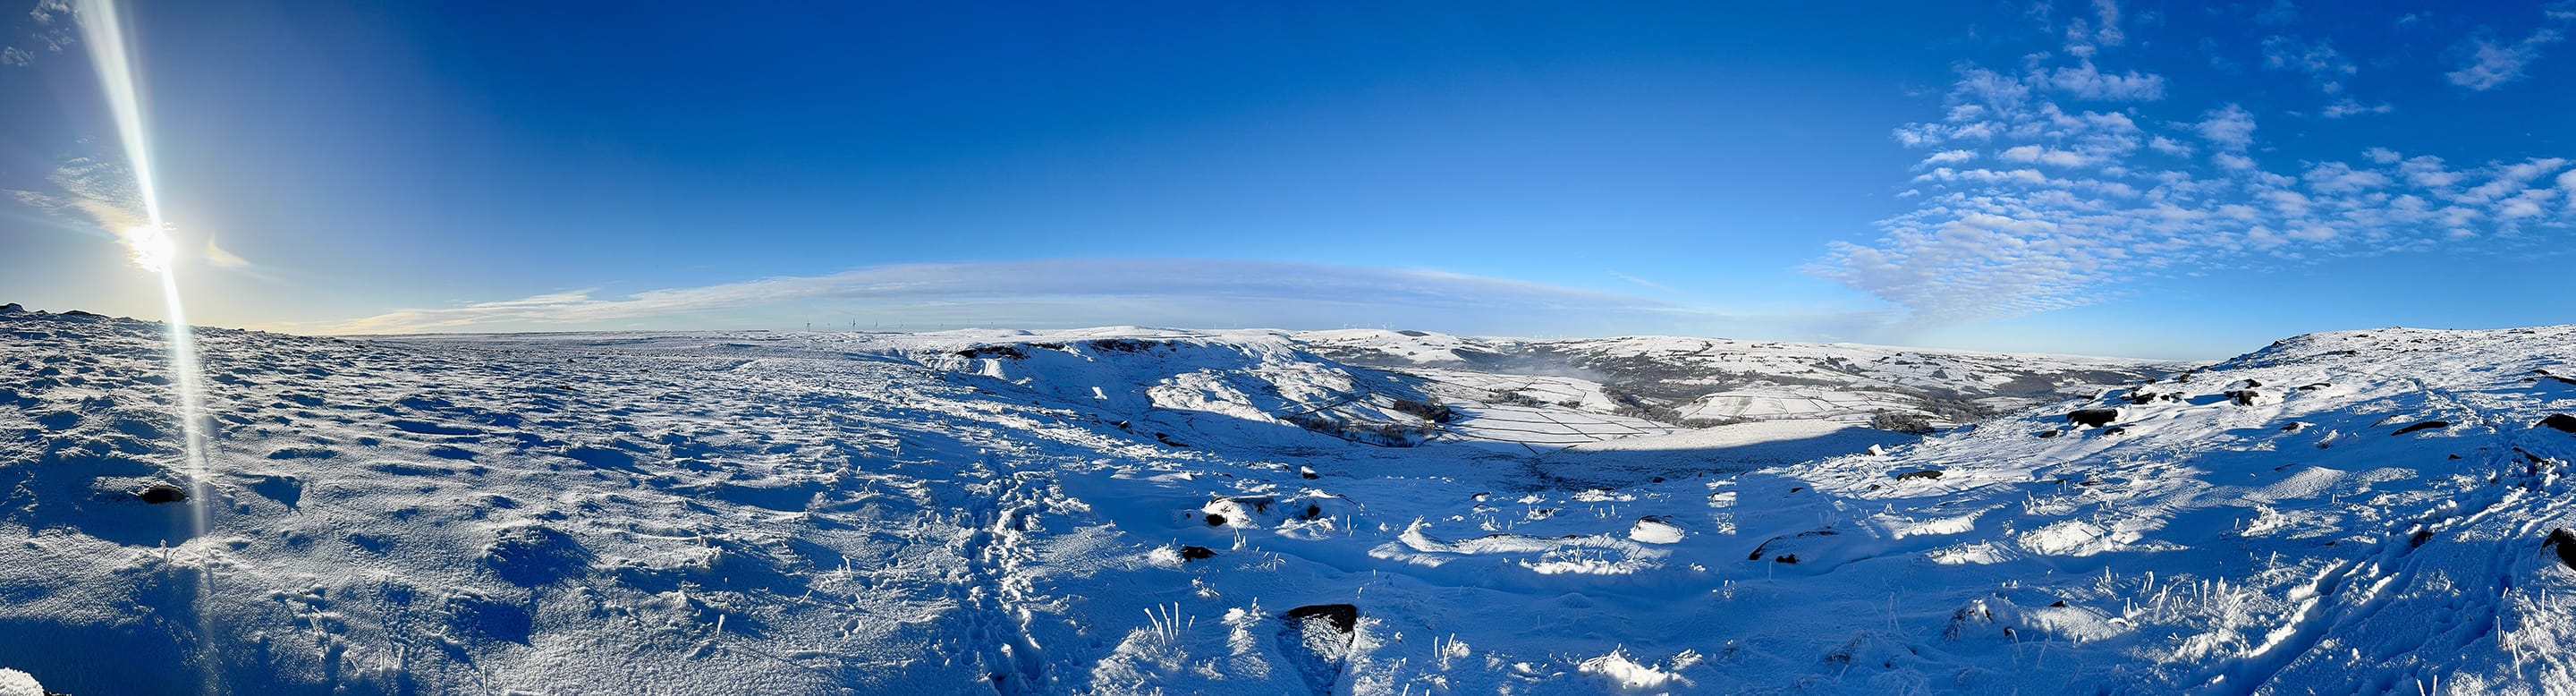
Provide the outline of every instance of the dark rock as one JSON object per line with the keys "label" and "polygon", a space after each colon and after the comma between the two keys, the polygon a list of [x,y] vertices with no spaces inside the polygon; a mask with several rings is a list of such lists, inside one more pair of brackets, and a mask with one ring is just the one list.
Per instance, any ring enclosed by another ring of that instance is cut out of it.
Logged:
{"label": "dark rock", "polygon": [[1100,350],[1134,353],[1144,352],[1162,344],[1158,342],[1133,339],[1100,339],[1089,342],[1090,347]]}
{"label": "dark rock", "polygon": [[1208,559],[1218,554],[1214,551],[1205,547],[1190,545],[1184,545],[1179,550],[1179,554],[1183,559],[1192,561]]}
{"label": "dark rock", "polygon": [[2106,425],[2120,418],[2120,411],[2116,409],[2081,409],[2069,413],[2066,417],[2070,422],[2087,427],[2100,427]]}
{"label": "dark rock", "polygon": [[978,347],[957,351],[955,354],[961,357],[983,359],[1000,358],[1023,359],[1028,357],[1026,353],[1015,346],[1007,345],[991,345]]}
{"label": "dark rock", "polygon": [[163,482],[155,482],[134,495],[148,504],[160,504],[186,501],[189,497],[188,493],[183,489],[175,485]]}
{"label": "dark rock", "polygon": [[1891,412],[1882,410],[1873,415],[1870,426],[1877,429],[1916,435],[1928,435],[1937,433],[1938,429],[1925,414],[1913,413]]}
{"label": "dark rock", "polygon": [[2410,548],[2419,547],[2431,540],[2436,535],[2431,530],[2420,530],[2410,537]]}
{"label": "dark rock", "polygon": [[2243,390],[2232,390],[2224,392],[2224,395],[2240,406],[2251,406],[2258,405],[2263,397],[2262,392],[2250,389]]}
{"label": "dark rock", "polygon": [[2331,387],[2331,383],[2322,382],[2299,386],[2297,389],[2301,391],[2311,391]]}
{"label": "dark rock", "polygon": [[1348,664],[1354,641],[1359,613],[1355,606],[1348,604],[1322,604],[1297,607],[1282,615],[1283,628],[1279,634],[1282,655],[1298,672],[1312,693],[1329,695]]}
{"label": "dark rock", "polygon": [[1927,480],[1939,479],[1943,475],[1943,471],[1932,469],[1919,470],[1895,474],[1894,478],[1899,481],[1920,479]]}
{"label": "dark rock", "polygon": [[1204,520],[1208,526],[1223,526],[1227,524],[1228,520],[1224,515],[1211,513],[1205,516]]}
{"label": "dark rock", "polygon": [[25,311],[23,306],[17,303],[8,303],[6,304],[0,304],[0,314],[20,313]]}
{"label": "dark rock", "polygon": [[2576,433],[2576,417],[2568,414],[2551,414],[2540,421],[2535,425],[2549,427],[2563,432]]}
{"label": "dark rock", "polygon": [[2544,549],[2553,548],[2562,564],[2571,569],[2576,569],[2576,533],[2566,528],[2556,528],[2550,532],[2543,544]]}
{"label": "dark rock", "polygon": [[2283,432],[2297,432],[2305,428],[2309,424],[2302,422],[2293,421],[2284,425],[2279,429]]}
{"label": "dark rock", "polygon": [[1433,423],[1450,423],[1456,419],[1457,413],[1449,406],[1432,401],[1422,401],[1398,398],[1393,401],[1391,408],[1396,411],[1417,417]]}
{"label": "dark rock", "polygon": [[2052,429],[2036,433],[2036,437],[2045,439],[2046,438],[2054,438],[2061,435],[2061,431],[2055,430]]}
{"label": "dark rock", "polygon": [[1303,606],[1291,609],[1283,615],[1283,620],[1293,624],[1317,620],[1321,620],[1329,624],[1333,631],[1347,635],[1354,631],[1359,614],[1354,604],[1324,604]]}
{"label": "dark rock", "polygon": [[1794,553],[1778,556],[1773,559],[1774,563],[1789,564],[1797,564],[1801,561]]}
{"label": "dark rock", "polygon": [[2426,430],[2447,428],[2452,424],[2447,421],[2441,420],[2427,420],[2403,427],[2395,431],[2391,435],[2401,435]]}

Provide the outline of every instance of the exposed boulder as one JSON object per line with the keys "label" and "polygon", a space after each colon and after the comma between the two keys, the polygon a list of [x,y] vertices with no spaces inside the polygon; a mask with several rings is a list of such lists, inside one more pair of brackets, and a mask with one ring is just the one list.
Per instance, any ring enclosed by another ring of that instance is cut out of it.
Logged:
{"label": "exposed boulder", "polygon": [[954,353],[960,357],[972,359],[998,359],[1002,358],[1017,359],[1026,359],[1028,355],[1017,347],[1009,345],[988,345],[958,351]]}
{"label": "exposed boulder", "polygon": [[173,484],[162,482],[155,482],[135,493],[136,497],[149,504],[160,504],[186,501],[189,497],[187,491]]}
{"label": "exposed boulder", "polygon": [[2571,569],[2576,569],[2576,533],[2564,527],[2553,529],[2543,543],[2543,549],[2553,549],[2561,563]]}
{"label": "exposed boulder", "polygon": [[2102,427],[2120,419],[2121,409],[2113,408],[2108,409],[2079,409],[2066,415],[2067,420],[2078,425],[2086,427]]}
{"label": "exposed boulder", "polygon": [[2568,414],[2552,414],[2539,421],[2535,426],[2543,426],[2552,428],[2563,432],[2576,433],[2576,417]]}
{"label": "exposed boulder", "polygon": [[2406,426],[2395,431],[2391,435],[2403,435],[2424,430],[2439,429],[2450,427],[2451,423],[2443,420],[2427,420]]}
{"label": "exposed boulder", "polygon": [[1283,629],[1279,632],[1281,655],[1293,665],[1313,693],[1330,694],[1348,662],[1356,633],[1359,610],[1352,604],[1321,604],[1296,607],[1282,615]]}

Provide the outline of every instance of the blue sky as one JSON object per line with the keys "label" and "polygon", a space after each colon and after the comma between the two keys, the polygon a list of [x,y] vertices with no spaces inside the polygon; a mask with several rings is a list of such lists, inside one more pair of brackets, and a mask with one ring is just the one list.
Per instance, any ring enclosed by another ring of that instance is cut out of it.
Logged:
{"label": "blue sky", "polygon": [[[127,8],[166,217],[188,251],[180,276],[197,322],[307,332],[609,328],[932,328],[1125,324],[1315,328],[1361,325],[1507,335],[1691,334],[2167,357],[2220,357],[2297,332],[2390,325],[2476,327],[2576,322],[2561,294],[2576,194],[2576,4],[1992,2],[1753,6],[1728,3],[825,3],[742,9],[541,3],[197,3],[144,1]],[[0,231],[0,302],[160,316],[156,281],[127,262],[113,234],[136,207],[98,80],[67,3],[18,1],[0,11]]]}

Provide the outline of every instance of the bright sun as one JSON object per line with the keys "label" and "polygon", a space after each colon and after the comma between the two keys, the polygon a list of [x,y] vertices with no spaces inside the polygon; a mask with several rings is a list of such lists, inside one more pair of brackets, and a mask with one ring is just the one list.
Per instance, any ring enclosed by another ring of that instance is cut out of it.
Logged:
{"label": "bright sun", "polygon": [[176,244],[163,228],[145,225],[128,228],[119,233],[119,240],[128,247],[134,263],[141,268],[158,273],[165,273],[169,271],[176,256]]}

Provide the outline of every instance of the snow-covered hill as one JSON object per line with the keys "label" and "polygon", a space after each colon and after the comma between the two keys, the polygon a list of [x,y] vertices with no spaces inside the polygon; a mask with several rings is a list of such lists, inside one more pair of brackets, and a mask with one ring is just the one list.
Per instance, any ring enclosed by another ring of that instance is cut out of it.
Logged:
{"label": "snow-covered hill", "polygon": [[1349,363],[1403,371],[1472,392],[1637,415],[1675,424],[1698,425],[1756,420],[1807,419],[1867,422],[1879,412],[1919,414],[1942,426],[1963,422],[2091,391],[2101,385],[2158,377],[2190,366],[2168,362],[2035,354],[2003,354],[1846,344],[1824,344],[1650,336],[1597,339],[1532,340],[1467,338],[1429,332],[1351,329],[1295,333],[1318,353]]}
{"label": "snow-covered hill", "polygon": [[[1612,420],[1593,405],[1471,400],[1458,380],[1353,365],[1310,335],[1137,329],[919,334],[626,333],[328,339],[221,330],[202,332],[213,465],[200,482],[184,471],[158,324],[91,316],[0,313],[0,661],[68,694],[147,693],[1007,693],[2163,693],[2542,692],[2571,690],[2569,571],[2543,539],[2570,521],[2562,463],[2576,453],[2576,393],[2576,327],[2480,332],[2388,330],[2306,336],[2196,372],[2098,388],[1924,440],[1820,419],[1772,420],[1692,430]],[[1557,422],[1566,443],[1494,437],[1514,420]],[[203,504],[212,524],[198,534],[187,506]]]}

